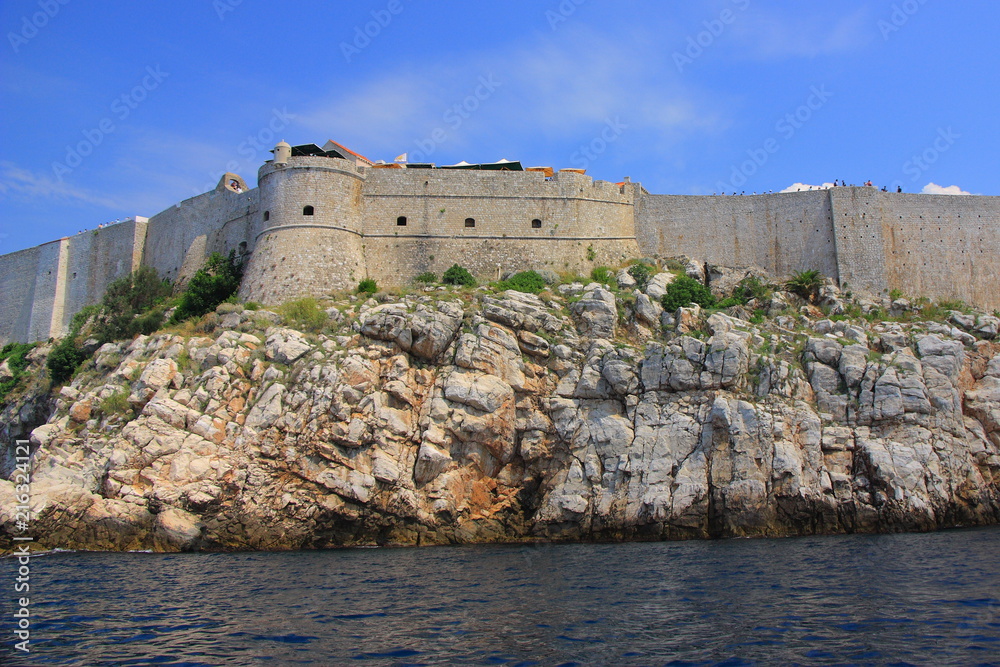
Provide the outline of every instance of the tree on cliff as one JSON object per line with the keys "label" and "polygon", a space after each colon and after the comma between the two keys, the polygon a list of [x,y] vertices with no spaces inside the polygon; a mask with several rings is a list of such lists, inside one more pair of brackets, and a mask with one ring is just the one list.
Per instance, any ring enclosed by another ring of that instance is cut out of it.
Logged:
{"label": "tree on cliff", "polygon": [[95,320],[95,335],[102,343],[131,338],[139,334],[149,334],[161,326],[164,318],[162,309],[156,311],[152,310],[162,303],[171,295],[172,287],[170,282],[159,277],[155,269],[143,266],[127,276],[115,280],[107,288]]}
{"label": "tree on cliff", "polygon": [[181,301],[173,315],[171,321],[175,323],[191,317],[197,317],[209,312],[238,291],[242,279],[243,271],[242,259],[237,258],[235,251],[230,251],[228,258],[217,252],[211,254],[203,267],[197,271],[188,283],[181,297]]}

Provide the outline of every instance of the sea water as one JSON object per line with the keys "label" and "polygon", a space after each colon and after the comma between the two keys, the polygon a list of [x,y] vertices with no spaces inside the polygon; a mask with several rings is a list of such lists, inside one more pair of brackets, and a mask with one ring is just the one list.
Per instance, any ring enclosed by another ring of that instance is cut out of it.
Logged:
{"label": "sea water", "polygon": [[435,665],[1000,664],[1000,528],[921,534],[649,543],[431,547],[272,553],[182,554],[56,553],[31,560],[31,654],[13,650],[13,582],[17,561],[0,560],[0,571],[8,582],[0,665]]}

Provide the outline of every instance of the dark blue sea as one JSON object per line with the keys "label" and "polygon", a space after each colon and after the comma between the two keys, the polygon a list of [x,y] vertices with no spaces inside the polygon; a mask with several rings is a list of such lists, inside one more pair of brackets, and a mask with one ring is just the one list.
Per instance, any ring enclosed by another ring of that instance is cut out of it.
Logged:
{"label": "dark blue sea", "polygon": [[328,665],[845,665],[849,664],[936,665],[1000,664],[1000,528],[923,534],[656,543],[360,549],[289,553],[181,554],[58,553],[34,558],[31,564],[31,653],[25,656],[12,649],[14,560],[0,561],[5,587],[0,665]]}

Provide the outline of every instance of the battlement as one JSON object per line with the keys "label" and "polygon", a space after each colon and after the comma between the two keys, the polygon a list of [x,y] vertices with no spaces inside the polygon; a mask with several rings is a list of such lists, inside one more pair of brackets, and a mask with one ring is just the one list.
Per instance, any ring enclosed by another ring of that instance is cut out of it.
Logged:
{"label": "battlement", "polygon": [[0,340],[34,340],[62,334],[76,310],[99,300],[110,281],[144,264],[171,280],[183,282],[199,268],[210,253],[236,251],[248,259],[241,296],[269,304],[354,288],[360,279],[373,276],[382,286],[404,285],[423,272],[441,273],[457,262],[484,279],[494,279],[504,272],[530,269],[588,274],[595,265],[616,265],[634,257],[687,255],[699,261],[735,266],[757,266],[779,276],[814,268],[856,291],[884,293],[891,289],[934,299],[962,299],[983,309],[1000,308],[1000,198],[883,193],[869,187],[748,196],[649,195],[637,182],[610,183],[571,171],[522,171],[519,162],[442,168],[377,164],[334,142],[292,147],[282,141],[258,171],[258,186],[250,189],[238,174],[224,174],[213,190],[185,200],[148,219],[139,218],[0,257]]}

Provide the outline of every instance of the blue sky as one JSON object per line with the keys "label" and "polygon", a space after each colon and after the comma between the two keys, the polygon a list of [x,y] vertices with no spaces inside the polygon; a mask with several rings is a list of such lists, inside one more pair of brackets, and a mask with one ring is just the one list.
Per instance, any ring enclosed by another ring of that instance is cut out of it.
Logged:
{"label": "blue sky", "polygon": [[401,153],[442,164],[520,158],[527,166],[584,167],[596,178],[617,181],[628,175],[654,193],[709,194],[718,190],[760,192],[841,180],[932,191],[947,187],[975,194],[998,195],[1000,135],[997,131],[1000,3],[983,0],[849,0],[821,3],[753,0],[669,1],[511,0],[501,3],[411,0],[269,3],[262,0],[184,0],[138,3],[121,0],[5,0],[0,6],[0,109],[0,253],[15,251],[129,215],[149,215],[214,186],[223,171],[237,171],[251,184],[274,142],[321,143],[330,137],[373,159],[391,160]]}

